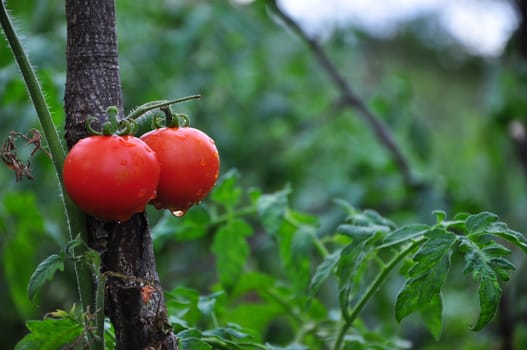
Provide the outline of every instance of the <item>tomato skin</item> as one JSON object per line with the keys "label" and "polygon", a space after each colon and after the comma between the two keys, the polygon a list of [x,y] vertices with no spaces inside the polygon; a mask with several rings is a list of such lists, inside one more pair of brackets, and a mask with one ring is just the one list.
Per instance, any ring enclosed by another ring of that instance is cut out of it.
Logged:
{"label": "tomato skin", "polygon": [[158,209],[164,208],[168,209],[176,215],[182,215],[192,206],[198,203],[208,194],[215,184],[219,174],[220,161],[218,151],[212,139],[202,131],[191,127],[169,128],[165,127],[154,130],[141,136],[142,140],[152,148],[158,157],[161,169],[161,173],[156,197],[151,203]]}
{"label": "tomato skin", "polygon": [[109,221],[126,221],[134,214],[143,211],[150,200],[155,197],[157,185],[159,180],[160,168],[156,154],[141,140],[132,136],[92,136],[79,140],[66,156],[63,172],[64,183],[66,191],[69,196],[78,207],[88,214]]}

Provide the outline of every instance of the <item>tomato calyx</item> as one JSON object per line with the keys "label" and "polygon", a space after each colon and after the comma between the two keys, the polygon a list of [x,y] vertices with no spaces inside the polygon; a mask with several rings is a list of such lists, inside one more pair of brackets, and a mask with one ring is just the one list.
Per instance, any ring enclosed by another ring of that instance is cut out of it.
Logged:
{"label": "tomato calyx", "polygon": [[134,135],[138,128],[135,120],[131,119],[123,119],[119,120],[117,119],[118,113],[118,109],[114,106],[109,106],[106,111],[109,120],[102,124],[101,131],[96,130],[93,126],[94,123],[98,122],[97,118],[92,116],[88,117],[86,121],[86,129],[90,135],[105,136],[117,135],[118,136]]}
{"label": "tomato calyx", "polygon": [[166,127],[170,128],[189,127],[190,125],[190,120],[188,115],[181,113],[177,113],[173,112],[169,106],[159,108],[164,113],[164,117],[158,115],[154,116],[152,122],[153,128],[158,129]]}

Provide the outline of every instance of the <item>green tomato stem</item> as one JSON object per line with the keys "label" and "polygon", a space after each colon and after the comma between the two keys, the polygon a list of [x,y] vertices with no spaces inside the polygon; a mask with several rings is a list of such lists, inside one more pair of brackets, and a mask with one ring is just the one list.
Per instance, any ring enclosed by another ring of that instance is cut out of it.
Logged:
{"label": "green tomato stem", "polygon": [[386,279],[389,274],[404,258],[414,250],[417,245],[421,244],[424,239],[419,239],[407,246],[396,255],[381,269],[376,277],[362,296],[355,306],[344,320],[340,328],[334,345],[332,350],[340,350],[342,347],[344,338],[350,327],[351,327],[372,297],[374,296],[380,286]]}
{"label": "green tomato stem", "polygon": [[173,100],[162,100],[149,102],[142,105],[138,107],[128,114],[125,119],[137,119],[142,115],[150,111],[164,107],[194,99],[198,99],[202,96],[198,95],[189,96]]}
{"label": "green tomato stem", "polygon": [[[8,15],[4,2],[0,0],[0,23],[2,27],[13,54],[22,74],[41,125],[45,139],[46,139],[59,183],[59,191],[64,194],[64,187],[62,173],[65,157],[65,152],[54,124],[39,82]],[[62,195],[66,218],[68,226],[68,232],[70,241],[79,234],[86,243],[85,219],[84,215],[67,196]],[[91,282],[91,277],[86,268],[81,268],[77,262],[75,265],[75,271],[80,302],[84,311],[87,311],[87,307],[93,298],[93,292]]]}

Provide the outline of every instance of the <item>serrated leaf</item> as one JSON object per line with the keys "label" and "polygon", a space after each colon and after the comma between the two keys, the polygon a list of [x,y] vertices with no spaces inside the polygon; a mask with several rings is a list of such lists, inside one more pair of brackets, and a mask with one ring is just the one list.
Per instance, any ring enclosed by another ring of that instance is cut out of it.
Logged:
{"label": "serrated leaf", "polygon": [[178,287],[170,291],[165,292],[165,296],[167,307],[170,312],[170,317],[181,321],[180,323],[185,326],[182,328],[188,328],[186,324],[195,325],[201,318],[202,314],[198,307],[199,297],[199,292],[193,289],[181,287]]}
{"label": "serrated leaf", "polygon": [[425,235],[428,239],[417,251],[413,258],[416,264],[409,270],[410,277],[417,277],[423,274],[427,274],[449,251],[456,241],[456,235],[443,229],[434,229],[427,232]]}
{"label": "serrated leaf", "polygon": [[487,245],[486,245],[482,248],[482,252],[489,256],[507,256],[513,253],[512,252],[512,251],[504,246],[500,244],[493,242]]}
{"label": "serrated leaf", "polygon": [[239,174],[237,170],[231,170],[221,176],[216,185],[212,191],[210,195],[211,200],[226,207],[228,211],[229,210],[233,210],[239,202],[241,198],[242,193],[242,189],[238,186]]}
{"label": "serrated leaf", "polygon": [[53,319],[49,318],[44,320],[37,320],[27,321],[26,326],[30,332],[20,341],[16,345],[15,350],[32,350],[36,349],[43,350],[54,350],[59,349],[64,346],[71,343],[81,335],[83,328],[79,323],[70,318]]}
{"label": "serrated leaf", "polygon": [[183,350],[212,350],[213,348],[212,346],[208,344],[204,341],[199,338],[193,337],[180,337],[179,340],[180,349]]}
{"label": "serrated leaf", "polygon": [[178,241],[184,241],[197,239],[205,235],[207,231],[207,228],[210,223],[210,216],[204,208],[198,206],[191,208],[182,218],[176,218],[167,211],[163,216],[151,230],[151,233],[153,241],[156,246],[162,245],[164,241],[171,239]]}
{"label": "serrated leaf", "polygon": [[[427,326],[429,325],[433,328],[429,330],[435,335],[440,333],[442,317],[441,289],[446,279],[450,266],[450,256],[447,254],[432,267],[427,274],[423,274],[416,278],[410,278],[405,283],[397,298],[396,307],[396,318],[399,322],[405,317],[414,312],[420,312],[424,314],[427,320]],[[432,308],[428,308],[430,300],[435,300],[436,305]]]}
{"label": "serrated leaf", "polygon": [[229,222],[218,230],[215,235],[212,246],[212,250],[216,257],[216,264],[219,280],[225,289],[231,289],[236,283],[243,270],[249,254],[249,246],[245,238],[252,234],[252,228],[244,220],[238,219]]}
{"label": "serrated leaf", "polygon": [[325,257],[323,261],[319,264],[311,280],[308,290],[308,294],[310,297],[314,297],[318,291],[320,287],[332,274],[340,258],[341,250],[338,250]]}
{"label": "serrated leaf", "polygon": [[198,302],[197,306],[201,313],[206,316],[209,316],[214,310],[215,305],[218,297],[224,294],[224,292],[223,291],[219,291],[206,296],[200,296]]}
{"label": "serrated leaf", "polygon": [[[463,238],[462,243],[465,253],[465,273],[471,273],[474,280],[479,283],[479,291],[478,289],[479,298],[480,312],[477,323],[471,328],[476,331],[481,329],[491,321],[495,315],[500,301],[502,291],[498,281],[498,276],[501,276],[506,270],[501,269],[500,265],[496,265],[499,272],[496,272],[493,266],[493,259],[497,258],[486,254],[482,249],[478,247],[476,243],[471,241],[467,238]],[[508,273],[506,277],[508,278]]]}
{"label": "serrated leaf", "polygon": [[470,216],[466,218],[465,223],[466,228],[468,233],[476,233],[484,231],[491,224],[497,221],[498,217],[494,214],[489,212],[481,212],[481,213]]}
{"label": "serrated leaf", "polygon": [[395,229],[396,225],[390,220],[380,215],[377,211],[369,209],[367,209],[362,212],[364,216],[370,219],[372,223],[382,226],[385,226],[390,228],[391,229]]}
{"label": "serrated leaf", "polygon": [[37,266],[37,267],[30,278],[29,283],[27,289],[27,294],[30,300],[34,302],[34,298],[36,294],[44,284],[47,281],[52,279],[57,270],[64,271],[64,257],[60,255],[54,254],[49,256]]}
{"label": "serrated leaf", "polygon": [[343,224],[338,226],[336,232],[347,236],[351,238],[356,243],[360,242],[366,239],[372,235],[378,232],[384,233],[388,233],[391,229],[387,226],[374,224],[367,226],[348,224]]}
{"label": "serrated leaf", "polygon": [[257,207],[261,222],[266,231],[271,235],[274,236],[282,224],[284,216],[288,207],[288,197],[290,190],[288,187],[283,190],[270,194],[261,195],[258,199],[257,203]]}
{"label": "serrated leaf", "polygon": [[430,228],[428,225],[420,224],[412,224],[403,226],[389,233],[384,239],[384,243],[379,247],[386,247],[402,243],[422,236],[430,230]]}
{"label": "serrated leaf", "polygon": [[419,312],[422,319],[426,327],[431,333],[436,341],[439,341],[442,331],[442,308],[443,310],[442,300],[440,294],[435,294],[428,302]]}
{"label": "serrated leaf", "polygon": [[501,222],[497,222],[489,226],[486,230],[486,232],[493,234],[502,238],[506,240],[515,245],[521,249],[527,254],[527,240],[523,234],[519,232],[512,230],[508,229],[507,225]]}
{"label": "serrated leaf", "polygon": [[502,291],[495,274],[487,269],[482,269],[479,277],[480,284],[478,292],[479,296],[480,310],[480,314],[476,323],[471,329],[475,331],[479,331],[493,319],[497,311],[500,302]]}
{"label": "serrated leaf", "polygon": [[510,277],[509,275],[509,271],[514,270],[515,270],[515,266],[510,262],[507,259],[500,257],[496,258],[494,258],[490,260],[490,264],[494,270],[498,275],[499,278],[504,281],[508,281]]}

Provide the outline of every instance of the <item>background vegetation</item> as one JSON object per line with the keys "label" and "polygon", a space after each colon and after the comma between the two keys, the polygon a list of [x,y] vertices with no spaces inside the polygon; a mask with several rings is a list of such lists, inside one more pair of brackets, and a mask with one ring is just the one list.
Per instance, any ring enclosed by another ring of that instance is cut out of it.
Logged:
{"label": "background vegetation", "polygon": [[[417,35],[426,18],[400,29],[396,36],[380,40],[353,28],[339,29],[322,43],[335,65],[373,112],[388,125],[420,185],[409,187],[387,151],[356,112],[339,101],[340,94],[302,42],[281,24],[259,3],[243,6],[225,1],[154,1],[143,2],[117,1],[121,73],[126,110],[151,100],[202,94],[202,100],[178,106],[177,110],[191,115],[192,125],[204,130],[215,139],[222,158],[222,174],[237,168],[240,186],[272,192],[291,186],[291,206],[319,217],[321,233],[331,231],[346,214],[332,200],[345,199],[358,208],[373,208],[398,224],[413,222],[434,223],[433,209],[449,212],[490,210],[515,229],[525,233],[527,226],[527,193],[525,173],[509,128],[512,121],[525,119],[525,68],[512,45],[503,57],[490,59],[471,55],[460,45],[448,44],[438,32],[433,44]],[[47,312],[75,302],[70,270],[58,275],[43,292],[36,307],[26,297],[27,280],[39,262],[63,246],[63,215],[51,162],[41,152],[33,162],[34,180],[16,183],[13,173],[5,167],[0,172],[0,255],[3,267],[0,271],[0,321],[3,345],[10,349],[26,332],[24,320],[41,317]],[[450,282],[445,302],[445,333],[440,347],[420,326],[418,318],[409,318],[397,332],[411,338],[417,348],[438,349],[451,342],[458,349],[498,348],[504,336],[513,338],[518,350],[526,343],[520,337],[527,324],[507,321],[525,319],[527,303],[524,278],[525,258],[513,255],[518,270],[513,274],[514,283],[507,287],[501,313],[493,325],[480,334],[467,331],[477,307],[462,290],[470,288],[461,270]],[[65,26],[62,1],[19,0],[9,5],[26,37],[24,42],[39,73],[57,124],[62,131],[65,119],[62,104],[65,75]],[[162,216],[153,210],[150,214],[161,280],[168,291],[183,286],[208,294],[217,279],[211,247],[214,236],[176,228],[178,218]],[[0,45],[0,138],[5,140],[11,129],[23,132],[39,125],[7,45]],[[367,320],[382,319],[383,327],[397,328],[393,312],[394,296],[401,286],[396,279],[383,290],[368,310]],[[251,264],[265,271],[278,271],[270,237],[256,233],[250,240]],[[278,321],[263,333],[277,343],[290,341],[288,331]],[[240,313],[232,316],[239,324],[249,317]],[[199,217],[203,210],[197,207],[189,217]]]}

